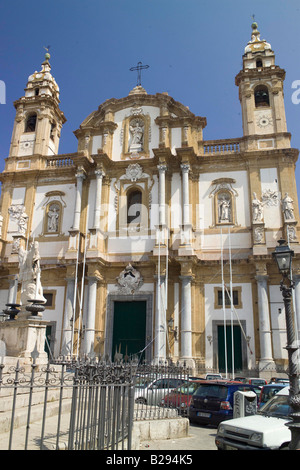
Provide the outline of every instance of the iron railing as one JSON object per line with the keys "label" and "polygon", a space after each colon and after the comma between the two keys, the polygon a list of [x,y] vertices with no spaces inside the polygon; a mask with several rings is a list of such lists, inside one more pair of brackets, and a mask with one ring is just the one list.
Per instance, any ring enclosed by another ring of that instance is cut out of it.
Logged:
{"label": "iron railing", "polygon": [[85,357],[75,361],[62,359],[40,366],[34,357],[31,365],[21,366],[19,362],[13,366],[0,364],[0,450],[62,449],[77,450],[130,450],[132,446],[132,429],[134,420],[145,420],[177,417],[181,410],[180,393],[176,403],[167,400],[163,402],[164,396],[170,396],[177,385],[184,383],[189,378],[189,371],[186,367],[167,363],[157,365],[139,364],[134,360],[130,362],[120,361],[112,363],[106,359]]}

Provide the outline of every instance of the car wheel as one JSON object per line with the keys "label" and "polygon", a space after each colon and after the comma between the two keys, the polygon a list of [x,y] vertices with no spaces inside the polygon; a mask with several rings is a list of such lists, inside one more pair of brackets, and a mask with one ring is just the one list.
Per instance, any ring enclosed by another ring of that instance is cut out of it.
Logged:
{"label": "car wheel", "polygon": [[134,401],[138,404],[146,404],[147,402],[145,398],[141,397],[138,398]]}

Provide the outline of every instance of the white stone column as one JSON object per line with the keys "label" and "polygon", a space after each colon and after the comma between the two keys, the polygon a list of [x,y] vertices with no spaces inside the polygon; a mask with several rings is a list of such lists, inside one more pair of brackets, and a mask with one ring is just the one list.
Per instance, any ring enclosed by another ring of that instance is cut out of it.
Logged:
{"label": "white stone column", "polygon": [[102,182],[104,175],[103,171],[101,170],[97,170],[95,171],[96,177],[96,194],[95,198],[94,219],[94,228],[96,229],[100,229],[100,223],[101,209],[102,189]]}
{"label": "white stone column", "polygon": [[165,173],[167,169],[167,166],[163,164],[159,164],[157,167],[159,171],[159,223],[161,226],[165,226],[166,222],[166,217],[165,196]]}
{"label": "white stone column", "polygon": [[78,231],[79,231],[80,223],[81,208],[82,194],[83,181],[85,178],[83,171],[79,171],[76,175],[77,182],[76,193],[75,207],[74,214],[73,225],[72,229]]}
{"label": "white stone column", "polygon": [[179,276],[181,283],[181,332],[180,330],[181,337],[181,343],[180,360],[185,361],[187,366],[194,367],[195,365],[192,356],[192,309],[191,286],[192,276]]}
{"label": "white stone column", "polygon": [[97,277],[88,277],[88,302],[87,315],[85,327],[83,349],[83,353],[88,354],[93,353],[94,349],[95,327],[96,308],[97,286]]}
{"label": "white stone column", "polygon": [[271,324],[270,323],[269,301],[268,294],[268,276],[260,274],[256,276],[258,292],[258,301],[259,323],[260,347],[260,367],[261,371],[265,370],[266,372],[271,369],[274,364],[272,349]]}
{"label": "white stone column", "polygon": [[75,317],[73,309],[74,305],[75,278],[67,278],[67,288],[65,306],[63,325],[63,329],[61,349],[61,355],[72,355],[72,342],[73,326],[73,322],[75,322]]}
{"label": "white stone column", "polygon": [[166,310],[164,305],[165,297],[165,276],[155,276],[157,281],[156,286],[156,295],[155,318],[155,326],[154,349],[154,360],[156,364],[161,360],[166,360],[166,317],[165,319]]}
{"label": "white stone column", "polygon": [[183,212],[182,215],[183,225],[185,226],[190,224],[189,200],[189,177],[190,165],[188,164],[181,164],[182,176],[182,208]]}
{"label": "white stone column", "polygon": [[191,245],[191,233],[190,214],[189,181],[189,177],[190,165],[185,163],[181,164],[182,176],[182,221],[183,225],[182,226],[181,245]]}

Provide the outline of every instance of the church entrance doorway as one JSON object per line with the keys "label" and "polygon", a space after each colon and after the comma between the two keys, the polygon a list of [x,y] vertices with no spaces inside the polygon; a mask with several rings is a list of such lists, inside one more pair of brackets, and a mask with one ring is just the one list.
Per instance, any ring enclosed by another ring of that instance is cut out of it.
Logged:
{"label": "church entrance doorway", "polygon": [[[229,373],[232,373],[233,365],[234,361],[234,372],[241,371],[243,367],[242,340],[241,329],[239,325],[233,325],[233,336],[232,333],[231,325],[226,325],[226,351],[225,348],[225,344],[224,325],[218,325],[218,366],[220,372],[224,373],[226,370],[226,354],[227,356],[227,369]],[[232,343],[232,338],[234,347],[232,348]],[[234,350],[232,355],[232,349]]]}
{"label": "church entrance doorway", "polygon": [[146,342],[146,320],[147,302],[143,300],[139,301],[114,301],[113,332],[111,356],[114,358],[116,352],[126,356],[138,355],[138,358],[144,359],[146,352],[140,353],[144,350]]}

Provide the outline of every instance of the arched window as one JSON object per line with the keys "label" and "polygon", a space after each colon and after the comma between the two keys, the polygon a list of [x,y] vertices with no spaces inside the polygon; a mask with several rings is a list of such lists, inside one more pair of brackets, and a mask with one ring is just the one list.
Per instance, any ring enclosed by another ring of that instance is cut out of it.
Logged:
{"label": "arched window", "polygon": [[267,87],[262,85],[255,88],[254,92],[255,102],[255,107],[267,107],[270,105],[269,102],[269,94],[268,89]]}
{"label": "arched window", "polygon": [[141,223],[142,201],[142,193],[139,189],[134,189],[128,193],[127,196],[127,224],[133,223],[135,224],[139,224]]}
{"label": "arched window", "polygon": [[263,65],[262,60],[261,59],[257,59],[256,62],[256,67],[262,67]]}
{"label": "arched window", "polygon": [[35,132],[37,119],[37,115],[36,114],[32,114],[27,118],[25,126],[25,132]]}

